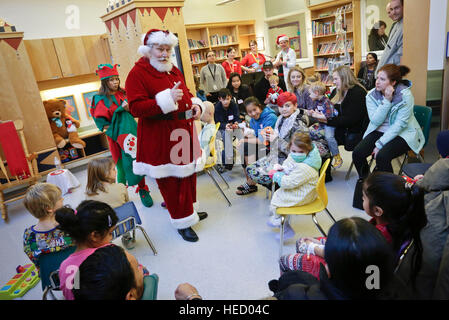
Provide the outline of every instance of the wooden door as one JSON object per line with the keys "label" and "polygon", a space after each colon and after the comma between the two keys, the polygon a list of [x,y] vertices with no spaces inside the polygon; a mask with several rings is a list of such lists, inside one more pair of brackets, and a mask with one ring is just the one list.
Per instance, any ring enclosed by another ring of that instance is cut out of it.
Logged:
{"label": "wooden door", "polygon": [[53,41],[55,47],[59,62],[62,72],[63,77],[70,77],[82,75],[89,74],[93,72],[90,68],[87,55],[82,37],[66,37],[62,38],[54,38]]}
{"label": "wooden door", "polygon": [[95,73],[99,64],[112,63],[108,45],[107,40],[103,39],[103,35],[94,35],[90,36],[83,36],[82,38],[88,61],[90,73]]}
{"label": "wooden door", "polygon": [[49,80],[62,78],[62,73],[54,45],[52,39],[39,39],[35,40],[24,40],[25,45],[32,67],[35,76],[37,81]]}

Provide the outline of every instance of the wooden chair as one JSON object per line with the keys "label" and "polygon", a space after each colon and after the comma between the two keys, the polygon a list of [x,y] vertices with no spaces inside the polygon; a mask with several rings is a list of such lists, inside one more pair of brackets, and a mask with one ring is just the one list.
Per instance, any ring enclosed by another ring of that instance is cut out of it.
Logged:
{"label": "wooden chair", "polygon": [[2,214],[2,218],[6,221],[8,217],[6,204],[20,199],[24,198],[26,191],[18,194],[15,194],[6,198],[3,192],[7,189],[23,185],[31,186],[41,179],[41,177],[38,173],[37,162],[36,163],[37,154],[35,153],[30,154],[27,147],[23,129],[23,121],[21,120],[14,121],[14,125],[24,153],[30,174],[29,176],[24,175],[20,176],[16,175],[12,176],[9,170],[7,161],[2,158],[3,152],[3,147],[0,156],[0,207]]}
{"label": "wooden chair", "polygon": [[323,229],[318,222],[315,214],[324,210],[335,223],[336,221],[327,208],[328,201],[328,197],[327,192],[325,185],[325,179],[326,171],[331,159],[327,159],[321,169],[318,181],[316,188],[317,196],[316,200],[311,203],[296,207],[281,207],[277,208],[276,213],[281,216],[280,239],[280,243],[279,256],[282,257],[283,241],[284,227],[287,214],[288,215],[311,215],[313,221],[323,236],[327,236]]}

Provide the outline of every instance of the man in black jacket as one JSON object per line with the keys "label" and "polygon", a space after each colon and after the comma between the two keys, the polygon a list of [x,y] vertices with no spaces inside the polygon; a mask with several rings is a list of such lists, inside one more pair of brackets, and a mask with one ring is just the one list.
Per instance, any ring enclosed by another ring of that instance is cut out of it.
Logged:
{"label": "man in black jacket", "polygon": [[[260,103],[264,104],[264,102],[266,99],[267,94],[270,88],[270,84],[268,78],[269,80],[270,76],[274,74],[274,67],[271,61],[266,61],[263,65],[262,69],[264,73],[264,77],[263,77],[255,84],[254,89],[254,93]],[[279,77],[279,86],[285,93],[286,89],[286,86],[283,77]]]}

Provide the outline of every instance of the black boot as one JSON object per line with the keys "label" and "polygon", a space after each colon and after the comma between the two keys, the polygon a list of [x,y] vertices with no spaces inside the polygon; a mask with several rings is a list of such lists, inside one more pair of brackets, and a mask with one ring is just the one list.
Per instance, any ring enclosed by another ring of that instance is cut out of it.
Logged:
{"label": "black boot", "polygon": [[194,230],[190,227],[183,229],[178,229],[178,233],[182,236],[185,241],[194,242],[198,241],[199,239],[197,235]]}
{"label": "black boot", "polygon": [[200,221],[206,219],[208,216],[207,212],[199,212],[197,213],[199,217],[199,219]]}

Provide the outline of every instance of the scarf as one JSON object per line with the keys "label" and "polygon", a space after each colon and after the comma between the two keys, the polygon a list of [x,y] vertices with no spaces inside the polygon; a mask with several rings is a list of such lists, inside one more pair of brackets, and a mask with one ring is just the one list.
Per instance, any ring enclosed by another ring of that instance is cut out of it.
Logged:
{"label": "scarf", "polygon": [[293,126],[300,111],[296,110],[294,113],[287,118],[285,118],[282,116],[279,117],[275,125],[275,129],[277,132],[280,138],[285,139],[285,138],[290,132]]}

